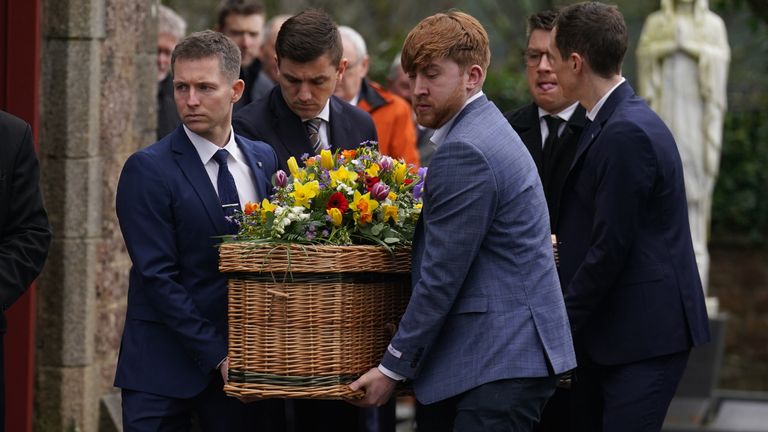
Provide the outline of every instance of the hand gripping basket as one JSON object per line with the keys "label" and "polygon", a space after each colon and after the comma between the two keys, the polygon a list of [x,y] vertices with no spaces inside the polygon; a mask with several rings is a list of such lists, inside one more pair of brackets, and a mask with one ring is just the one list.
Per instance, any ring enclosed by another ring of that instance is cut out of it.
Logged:
{"label": "hand gripping basket", "polygon": [[229,383],[224,387],[227,394],[234,396],[270,398],[352,399],[362,397],[363,393],[350,391],[347,385],[379,362],[406,306],[410,293],[410,248],[399,247],[393,254],[378,246],[333,246],[282,244],[225,243],[220,247],[220,270],[228,276],[228,327]]}

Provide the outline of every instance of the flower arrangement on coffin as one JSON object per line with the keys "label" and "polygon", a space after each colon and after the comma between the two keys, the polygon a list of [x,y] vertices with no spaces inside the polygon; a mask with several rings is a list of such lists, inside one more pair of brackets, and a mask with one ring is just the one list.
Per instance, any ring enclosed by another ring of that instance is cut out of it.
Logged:
{"label": "flower arrangement on coffin", "polygon": [[242,213],[238,217],[239,229],[237,241],[266,242],[310,243],[334,245],[369,244],[383,246],[388,249],[394,246],[410,244],[421,209],[421,195],[427,168],[415,169],[401,161],[379,154],[373,142],[355,149],[339,151],[322,150],[320,155],[304,155],[301,168],[293,156],[288,161],[290,177],[280,169],[272,178],[275,194],[259,203],[247,203]]}

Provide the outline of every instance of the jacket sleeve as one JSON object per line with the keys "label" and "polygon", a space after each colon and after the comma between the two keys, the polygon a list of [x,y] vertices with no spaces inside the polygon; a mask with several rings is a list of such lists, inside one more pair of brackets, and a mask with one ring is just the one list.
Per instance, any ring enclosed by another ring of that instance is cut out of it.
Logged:
{"label": "jacket sleeve", "polygon": [[0,308],[4,311],[13,304],[40,273],[46,260],[51,239],[51,230],[43,204],[39,186],[39,164],[35,154],[29,125],[25,124],[19,134],[12,132],[5,136],[0,137],[0,145],[9,146],[3,154],[10,161],[10,169],[5,173],[0,172],[0,193],[3,216],[0,226]]}

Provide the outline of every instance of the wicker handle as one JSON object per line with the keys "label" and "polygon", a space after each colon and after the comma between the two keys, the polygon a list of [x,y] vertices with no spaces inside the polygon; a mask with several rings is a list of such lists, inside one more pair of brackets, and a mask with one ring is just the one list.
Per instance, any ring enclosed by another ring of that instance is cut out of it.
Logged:
{"label": "wicker handle", "polygon": [[277,296],[285,298],[289,298],[290,296],[289,294],[271,289],[267,289],[266,291],[274,296]]}

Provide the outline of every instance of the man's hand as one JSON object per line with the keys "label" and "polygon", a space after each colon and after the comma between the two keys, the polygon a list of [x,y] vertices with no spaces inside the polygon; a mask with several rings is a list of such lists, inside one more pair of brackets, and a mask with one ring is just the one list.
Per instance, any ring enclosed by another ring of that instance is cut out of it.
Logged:
{"label": "man's hand", "polygon": [[352,391],[363,390],[366,396],[361,400],[350,400],[347,402],[360,407],[371,407],[384,405],[390,398],[395,388],[397,382],[383,374],[376,368],[372,368],[349,386]]}
{"label": "man's hand", "polygon": [[225,385],[228,383],[228,366],[229,358],[227,357],[220,363],[219,368],[219,370],[221,374],[223,381]]}

